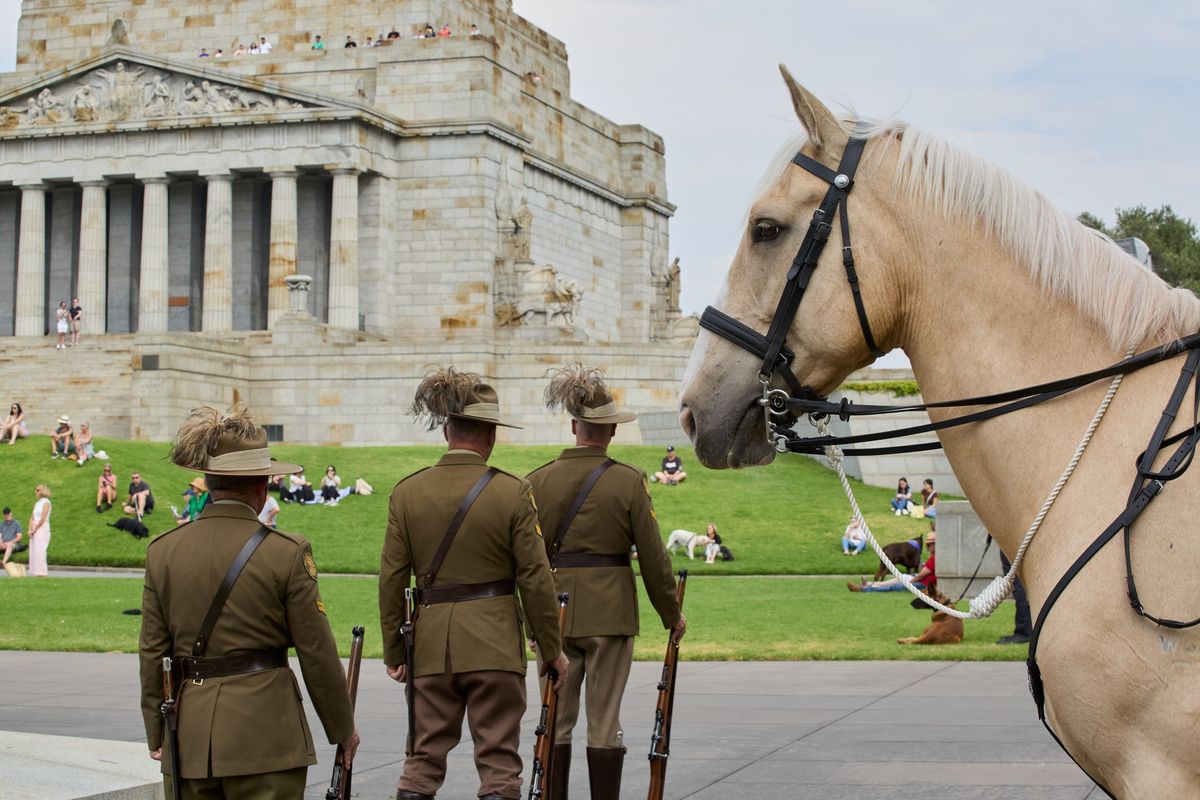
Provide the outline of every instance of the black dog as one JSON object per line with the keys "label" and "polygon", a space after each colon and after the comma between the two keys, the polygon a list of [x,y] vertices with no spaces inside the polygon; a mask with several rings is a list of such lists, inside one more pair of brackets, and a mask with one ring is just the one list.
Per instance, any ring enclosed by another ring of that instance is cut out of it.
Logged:
{"label": "black dog", "polygon": [[[921,556],[923,548],[923,534],[914,539],[887,544],[883,549],[884,554],[898,567],[903,567],[911,574],[917,572],[921,565]],[[881,580],[888,572],[881,560],[874,578],[875,581]]]}
{"label": "black dog", "polygon": [[109,523],[109,527],[114,527],[130,534],[136,539],[149,538],[149,531],[143,523],[133,518],[123,517],[118,519],[115,523]]}

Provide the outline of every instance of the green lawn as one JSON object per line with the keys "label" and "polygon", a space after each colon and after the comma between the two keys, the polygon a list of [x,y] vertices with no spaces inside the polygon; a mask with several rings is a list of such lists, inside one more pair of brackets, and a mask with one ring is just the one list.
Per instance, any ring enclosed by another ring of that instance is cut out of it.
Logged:
{"label": "green lawn", "polygon": [[[650,485],[664,539],[676,527],[702,532],[707,521],[714,521],[737,560],[713,565],[676,555],[676,567],[688,566],[695,574],[835,574],[872,571],[877,562],[869,553],[852,560],[841,556],[839,541],[850,511],[833,472],[807,457],[782,458],[769,467],[740,471],[710,471],[700,468],[690,450],[680,451],[691,476],[680,486]],[[437,460],[442,447],[353,448],[282,446],[275,448],[277,457],[306,465],[310,479],[317,480],[328,462],[336,465],[345,482],[364,477],[378,492],[371,497],[350,497],[337,507],[284,505],[277,522],[282,529],[304,534],[313,541],[316,560],[323,572],[374,573],[377,569],[391,486],[408,474]],[[24,527],[33,505],[35,484],[46,483],[53,490],[51,565],[143,566],[146,543],[105,525],[121,515],[118,507],[101,516],[94,511],[96,484],[102,464],[94,460],[79,468],[73,462],[49,459],[49,437],[36,436],[11,446],[0,445],[0,504],[10,505]],[[145,522],[155,535],[171,528],[169,504],[183,505],[180,496],[193,475],[168,463],[166,444],[98,439],[96,448],[107,450],[124,492],[131,470],[139,470],[154,492],[159,507]],[[893,516],[888,509],[889,490],[854,484],[873,530],[884,542],[907,538],[928,530],[927,521]],[[522,474],[554,458],[561,448],[544,446],[499,446],[491,463]],[[661,447],[621,446],[612,448],[613,456],[653,472],[662,456]]]}
{"label": "green lawn", "polygon": [[[911,609],[907,593],[863,595],[847,592],[844,581],[831,578],[701,577],[689,580],[685,605],[690,627],[682,649],[685,660],[888,660],[911,659],[964,660],[1022,660],[1026,647],[994,645],[995,639],[1012,631],[1013,607],[1008,603],[991,619],[966,624],[963,644],[933,647],[896,645],[896,637],[917,635],[929,623],[930,613]],[[0,580],[0,607],[18,610],[19,623],[0,627],[0,649],[134,652],[141,618],[121,614],[122,610],[141,606],[141,579],[52,579]],[[322,577],[321,590],[343,655],[347,654],[351,626],[366,626],[365,655],[381,657],[376,582],[368,578]],[[661,660],[666,637],[642,593],[643,636],[638,640],[635,657],[644,660]]]}

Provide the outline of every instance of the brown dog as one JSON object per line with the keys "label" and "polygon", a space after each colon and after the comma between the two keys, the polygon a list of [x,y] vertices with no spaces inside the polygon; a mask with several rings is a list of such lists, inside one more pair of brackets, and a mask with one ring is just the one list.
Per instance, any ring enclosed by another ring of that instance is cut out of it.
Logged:
{"label": "brown dog", "polygon": [[898,644],[956,644],[962,642],[964,635],[964,626],[962,620],[948,615],[944,612],[935,610],[932,615],[932,622],[918,637],[900,638],[896,640]]}
{"label": "brown dog", "polygon": [[[884,554],[898,567],[905,567],[908,573],[915,573],[920,569],[923,546],[923,533],[916,538],[900,542],[894,542],[886,545],[883,549]],[[878,581],[884,578],[888,571],[881,560],[873,580]]]}

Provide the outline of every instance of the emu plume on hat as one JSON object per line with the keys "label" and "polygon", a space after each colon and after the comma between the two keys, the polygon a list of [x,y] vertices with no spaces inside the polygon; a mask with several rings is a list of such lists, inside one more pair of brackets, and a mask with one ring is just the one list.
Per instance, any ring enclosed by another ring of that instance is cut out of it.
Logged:
{"label": "emu plume on hat", "polygon": [[216,408],[203,406],[193,410],[180,428],[170,455],[170,461],[186,469],[208,474],[234,476],[269,476],[277,474],[288,474],[302,470],[300,465],[277,462],[271,458],[265,430],[242,408],[236,408],[223,416]]}
{"label": "emu plume on hat", "polygon": [[442,367],[427,374],[418,387],[410,411],[419,421],[424,420],[428,430],[432,430],[450,418],[473,421],[521,430],[521,426],[504,421],[501,417],[498,396],[494,388],[483,382],[480,376],[473,373],[461,372],[452,367]]}
{"label": "emu plume on hat", "polygon": [[551,411],[564,410],[576,420],[597,424],[615,424],[631,422],[637,419],[637,414],[619,409],[613,395],[604,382],[603,371],[598,368],[588,368],[579,363],[562,367],[554,371],[544,395],[546,407]]}

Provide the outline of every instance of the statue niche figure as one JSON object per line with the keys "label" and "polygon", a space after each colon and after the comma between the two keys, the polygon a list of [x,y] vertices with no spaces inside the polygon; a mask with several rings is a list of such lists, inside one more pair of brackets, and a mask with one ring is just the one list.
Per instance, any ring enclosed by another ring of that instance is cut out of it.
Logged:
{"label": "statue niche figure", "polygon": [[533,220],[533,216],[527,205],[523,203],[512,217],[515,229],[512,235],[512,244],[513,260],[518,263],[531,263],[531,231]]}
{"label": "statue niche figure", "polygon": [[668,268],[665,278],[666,307],[668,312],[673,312],[677,313],[681,311],[680,299],[681,283],[680,275],[681,271],[679,257],[676,257]]}

